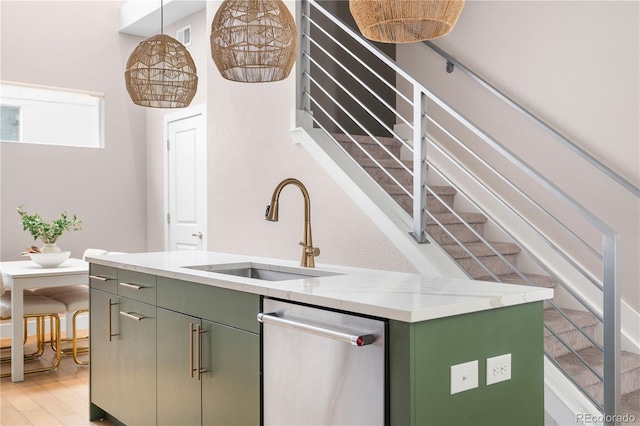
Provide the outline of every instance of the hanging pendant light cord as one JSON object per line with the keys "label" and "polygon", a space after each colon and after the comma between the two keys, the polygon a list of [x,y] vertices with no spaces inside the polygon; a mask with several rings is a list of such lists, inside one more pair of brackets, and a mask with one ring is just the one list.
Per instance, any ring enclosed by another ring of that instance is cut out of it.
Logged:
{"label": "hanging pendant light cord", "polygon": [[163,32],[163,24],[164,20],[163,13],[163,0],[161,0],[161,34],[165,34]]}

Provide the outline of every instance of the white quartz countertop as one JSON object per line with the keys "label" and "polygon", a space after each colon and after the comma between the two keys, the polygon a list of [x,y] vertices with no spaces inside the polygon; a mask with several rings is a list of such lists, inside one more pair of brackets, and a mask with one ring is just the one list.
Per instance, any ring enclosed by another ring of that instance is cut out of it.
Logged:
{"label": "white quartz countertop", "polygon": [[[313,268],[302,268],[297,261],[293,261],[202,251],[179,251],[148,253],[107,255],[86,258],[88,262],[188,281],[319,306],[407,322],[416,322],[550,299],[554,296],[552,289],[460,279],[433,277],[412,274],[320,264]],[[281,281],[268,281],[188,268],[188,266],[236,264],[249,265],[254,266],[269,265],[270,269],[286,272],[315,274],[332,273],[336,275],[311,277]]]}

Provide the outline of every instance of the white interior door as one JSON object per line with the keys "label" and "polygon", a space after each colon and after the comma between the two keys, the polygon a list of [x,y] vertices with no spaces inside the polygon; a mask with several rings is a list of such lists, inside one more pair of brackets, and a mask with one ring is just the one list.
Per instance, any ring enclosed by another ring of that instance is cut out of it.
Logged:
{"label": "white interior door", "polygon": [[166,244],[168,250],[206,250],[207,195],[206,124],[204,107],[196,107],[168,115],[165,117],[167,141],[167,217],[168,229],[167,233]]}

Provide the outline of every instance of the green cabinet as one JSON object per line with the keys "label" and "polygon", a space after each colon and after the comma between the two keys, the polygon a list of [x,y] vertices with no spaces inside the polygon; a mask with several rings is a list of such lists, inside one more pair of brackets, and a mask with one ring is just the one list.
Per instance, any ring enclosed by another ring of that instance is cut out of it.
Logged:
{"label": "green cabinet", "polygon": [[104,418],[130,425],[259,425],[261,421],[261,400],[260,327],[256,317],[260,310],[260,296],[206,285],[166,278],[98,265],[91,265],[90,335],[91,339],[90,420]]}
{"label": "green cabinet", "polygon": [[[544,424],[543,317],[543,302],[534,302],[413,323],[389,321],[389,351],[388,356],[389,378],[390,424],[408,426],[436,425],[441,426],[480,425],[540,425]],[[478,388],[454,394],[450,394],[450,366],[478,359]],[[486,359],[507,353],[511,354],[511,380],[490,385],[486,385]]]}
{"label": "green cabinet", "polygon": [[256,318],[260,308],[260,296],[193,283],[158,277],[158,327],[157,350],[158,374],[158,424],[171,425],[179,424],[234,425],[260,425],[260,341]]}
{"label": "green cabinet", "polygon": [[[120,295],[122,288],[133,289],[149,283],[154,284],[155,278],[140,274],[134,277],[117,270],[109,271],[103,267],[99,274],[92,264],[91,274],[90,319],[91,357],[90,364],[91,401],[90,416],[92,420],[108,416],[126,424],[156,424],[156,306],[138,300]],[[139,289],[132,294],[135,298],[149,293],[139,293]]]}
{"label": "green cabinet", "polygon": [[158,425],[258,425],[260,421],[260,346],[259,335],[158,307],[157,314],[158,333],[157,346],[158,380],[157,385],[158,409]]}

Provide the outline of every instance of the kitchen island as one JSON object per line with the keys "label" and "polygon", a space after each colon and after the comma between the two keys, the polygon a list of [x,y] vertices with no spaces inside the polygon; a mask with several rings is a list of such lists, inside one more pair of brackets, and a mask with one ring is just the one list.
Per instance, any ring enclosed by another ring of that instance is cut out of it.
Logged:
{"label": "kitchen island", "polygon": [[[106,417],[129,424],[259,424],[263,422],[262,325],[256,320],[265,298],[380,319],[385,325],[385,370],[383,424],[399,425],[490,424],[543,424],[543,333],[542,302],[553,297],[553,290],[549,289],[326,265],[303,269],[291,261],[219,253],[183,251],[89,257],[91,268],[91,419]],[[248,271],[263,273],[252,278],[239,275]],[[490,363],[498,360],[496,372]]]}

